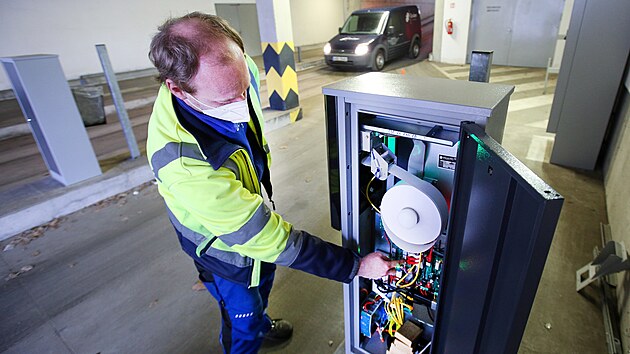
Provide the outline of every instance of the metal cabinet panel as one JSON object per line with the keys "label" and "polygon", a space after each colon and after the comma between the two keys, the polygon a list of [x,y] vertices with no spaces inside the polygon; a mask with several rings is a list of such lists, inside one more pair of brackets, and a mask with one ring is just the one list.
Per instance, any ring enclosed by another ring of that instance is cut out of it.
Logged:
{"label": "metal cabinet panel", "polygon": [[[375,228],[378,218],[366,199],[369,187],[370,169],[363,165],[368,156],[363,135],[365,129],[377,129],[396,140],[396,153],[403,157],[403,140],[411,138],[429,142],[436,125],[451,132],[453,147],[459,146],[455,166],[454,188],[445,240],[444,267],[437,297],[435,327],[429,322],[423,322],[425,344],[432,340],[431,353],[513,353],[517,351],[540,278],[562,203],[563,198],[500,146],[491,134],[500,139],[512,87],[499,85],[370,73],[324,87],[327,128],[329,181],[332,225],[341,230],[342,245],[363,254],[376,250]],[[387,345],[359,331],[363,323],[361,289],[374,291],[374,285],[356,277],[351,283],[344,286],[345,351],[349,353],[385,353]],[[403,158],[396,161],[398,168],[407,168]],[[382,139],[369,133],[366,146],[371,147],[371,138]],[[436,176],[435,187],[445,181]],[[427,145],[427,154],[437,146]]]}
{"label": "metal cabinet panel", "polygon": [[563,202],[562,197],[489,136],[477,125],[463,122],[460,137],[460,149],[455,176],[455,187],[441,291],[438,308],[432,353],[516,353],[519,346],[536,292]]}
{"label": "metal cabinet panel", "polygon": [[596,167],[601,147],[620,86],[630,50],[630,22],[628,18],[630,11],[630,0],[610,0],[605,2],[589,0],[576,0],[567,38],[567,44],[558,80],[558,84],[551,111],[548,131],[557,132],[551,157],[551,162],[565,166],[591,170]]}

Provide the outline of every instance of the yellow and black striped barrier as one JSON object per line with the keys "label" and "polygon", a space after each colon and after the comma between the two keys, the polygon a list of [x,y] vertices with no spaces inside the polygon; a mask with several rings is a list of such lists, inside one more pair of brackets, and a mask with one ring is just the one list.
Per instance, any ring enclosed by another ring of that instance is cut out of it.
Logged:
{"label": "yellow and black striped barrier", "polygon": [[[293,42],[277,42],[273,43],[267,42],[262,43],[264,65],[266,74],[266,82],[269,96],[270,108],[277,110],[288,110],[299,106],[298,84],[294,54],[294,46]],[[297,110],[291,117],[292,121],[299,120],[301,115],[301,110]]]}

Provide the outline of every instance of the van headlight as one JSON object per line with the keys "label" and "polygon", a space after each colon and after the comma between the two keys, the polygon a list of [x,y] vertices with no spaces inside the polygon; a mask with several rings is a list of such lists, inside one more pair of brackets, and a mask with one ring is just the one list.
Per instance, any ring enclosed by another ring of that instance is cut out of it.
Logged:
{"label": "van headlight", "polygon": [[323,49],[325,55],[326,55],[330,54],[331,50],[331,46],[330,43],[326,43]]}
{"label": "van headlight", "polygon": [[364,55],[368,53],[369,49],[369,47],[367,43],[363,43],[358,45],[357,46],[355,49],[355,54],[358,55]]}

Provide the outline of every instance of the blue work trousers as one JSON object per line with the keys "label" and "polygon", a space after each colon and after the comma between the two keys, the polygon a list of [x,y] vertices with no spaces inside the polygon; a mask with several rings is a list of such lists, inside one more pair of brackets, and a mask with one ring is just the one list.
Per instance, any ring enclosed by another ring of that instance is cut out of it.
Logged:
{"label": "blue work trousers", "polygon": [[213,274],[213,281],[203,281],[206,287],[219,304],[222,317],[222,327],[220,339],[225,354],[257,353],[267,332],[271,329],[271,321],[266,312],[269,295],[272,287],[275,271],[261,276],[259,287],[248,288],[244,285],[235,283]]}

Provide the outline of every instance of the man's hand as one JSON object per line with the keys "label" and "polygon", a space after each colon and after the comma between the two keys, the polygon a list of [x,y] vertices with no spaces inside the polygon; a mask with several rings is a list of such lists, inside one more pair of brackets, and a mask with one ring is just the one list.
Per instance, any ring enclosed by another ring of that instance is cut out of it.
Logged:
{"label": "man's hand", "polygon": [[401,263],[401,261],[392,261],[379,252],[373,252],[362,258],[360,262],[359,269],[357,275],[365,278],[372,279],[377,279],[382,277],[386,275],[394,275],[396,271],[395,267]]}

